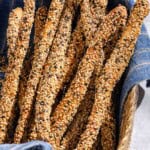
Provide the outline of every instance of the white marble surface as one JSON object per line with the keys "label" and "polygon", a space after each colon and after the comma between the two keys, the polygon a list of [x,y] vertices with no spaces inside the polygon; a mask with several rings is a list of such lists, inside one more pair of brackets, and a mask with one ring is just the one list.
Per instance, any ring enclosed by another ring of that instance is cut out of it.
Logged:
{"label": "white marble surface", "polygon": [[143,82],[140,84],[145,90],[145,95],[140,106],[139,107],[136,112],[134,120],[134,124],[133,129],[131,141],[130,150],[150,150],[150,88],[146,88],[145,85],[147,83]]}

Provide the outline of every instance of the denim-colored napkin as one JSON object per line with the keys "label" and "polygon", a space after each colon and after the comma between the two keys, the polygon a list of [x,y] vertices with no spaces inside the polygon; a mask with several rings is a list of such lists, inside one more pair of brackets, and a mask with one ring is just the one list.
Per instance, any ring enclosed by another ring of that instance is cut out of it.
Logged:
{"label": "denim-colored napkin", "polygon": [[[145,19],[143,24],[142,27],[140,35],[136,44],[135,51],[135,52],[131,60],[128,68],[127,71],[124,83],[122,89],[120,103],[121,103],[120,108],[120,116],[121,118],[121,114],[125,99],[130,89],[135,85],[141,82],[141,81],[150,79],[150,13]],[[126,0],[127,3],[130,9],[131,7],[131,10],[136,0]]]}
{"label": "denim-colored napkin", "polygon": [[1,144],[0,146],[0,150],[52,150],[52,148],[48,143],[40,141],[31,141],[31,142],[20,144]]}

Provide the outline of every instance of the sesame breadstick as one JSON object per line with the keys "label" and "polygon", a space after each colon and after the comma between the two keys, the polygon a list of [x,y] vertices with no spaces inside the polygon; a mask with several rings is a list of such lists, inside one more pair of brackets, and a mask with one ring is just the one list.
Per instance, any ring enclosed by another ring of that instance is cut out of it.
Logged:
{"label": "sesame breadstick", "polygon": [[[119,80],[121,76],[128,64],[131,57],[133,53],[135,44],[138,36],[140,32],[141,25],[143,20],[148,13],[149,11],[148,2],[144,0],[137,0],[137,3],[134,8],[128,21],[128,23],[123,32],[121,37],[117,43],[110,57],[107,61],[101,74],[100,77],[98,77],[96,85],[96,90],[95,101],[88,122],[86,129],[82,135],[77,147],[77,149],[90,149],[92,146],[98,134],[102,124],[106,122],[103,122],[107,119],[111,121],[113,118],[111,114],[113,114],[111,109],[112,103],[111,98],[111,94],[115,85],[116,85],[117,80]],[[111,129],[112,124],[111,122],[106,131],[106,127],[105,126],[105,131],[102,132],[109,135],[107,136],[109,137],[102,137],[102,145],[104,150],[106,149],[107,150],[114,149],[113,138],[114,136],[113,129]]]}
{"label": "sesame breadstick", "polygon": [[78,109],[78,111],[73,120],[68,128],[66,133],[62,140],[61,145],[62,149],[67,150],[74,149],[79,140],[81,134],[85,128],[88,118],[89,115],[92,108],[92,107],[94,100],[95,89],[93,85],[95,82],[94,83],[95,77],[95,76],[93,73],[89,86],[85,95],[85,97],[83,101],[81,103]]}
{"label": "sesame breadstick", "polygon": [[[92,78],[88,89],[84,99],[81,103],[77,113],[66,134],[63,138],[61,146],[65,149],[73,149],[76,145],[78,141],[80,135],[85,127],[87,120],[87,116],[88,118],[91,108],[92,108],[93,100],[95,92],[95,74],[96,76],[95,72],[92,76]],[[93,5],[95,4],[90,4],[90,2],[84,0],[81,6],[81,17],[82,25],[83,23],[82,29],[86,38],[86,42],[87,44],[90,43],[90,38],[92,34],[94,34],[97,29],[98,24],[100,23],[100,18],[101,20],[103,16],[104,17],[106,9],[106,2],[104,5],[103,2],[96,4],[96,6]],[[90,12],[90,8],[91,6],[93,10],[91,14]],[[97,11],[102,12],[96,15]],[[94,16],[91,15],[94,14]],[[86,26],[86,28],[83,27]],[[97,72],[98,74],[98,69]],[[104,6],[105,4],[105,8]],[[102,6],[104,7],[101,7]],[[90,28],[87,28],[88,27]]]}
{"label": "sesame breadstick", "polygon": [[99,59],[101,61],[99,68],[101,68],[103,61],[103,53],[102,49],[109,36],[115,32],[116,28],[116,26],[120,26],[124,22],[126,15],[126,11],[124,7],[120,6],[115,9],[106,17],[105,17],[104,21],[101,26],[98,30],[92,43],[90,44],[94,46],[92,46],[88,48],[86,53],[79,65],[78,70],[78,71],[69,88],[65,96],[57,107],[53,115],[52,121],[53,121],[51,132],[51,138],[50,143],[55,143],[53,144],[59,143],[62,137],[68,126],[72,120],[77,111],[78,107],[84,96],[90,81],[90,78],[94,70],[95,65],[96,65]]}
{"label": "sesame breadstick", "polygon": [[30,72],[29,78],[27,84],[26,90],[23,98],[22,99],[22,106],[20,109],[20,116],[14,139],[15,143],[16,143],[20,142],[25,131],[27,126],[28,120],[30,116],[31,111],[33,102],[33,98],[35,94],[36,89],[39,82],[40,76],[41,78],[42,69],[45,63],[47,57],[49,53],[49,49],[51,48],[52,42],[54,38],[59,22],[60,17],[65,4],[65,0],[52,0],[48,13],[47,19],[42,32],[41,34],[42,36],[41,40],[37,43],[37,46],[35,50],[34,48],[34,57],[32,63],[32,68]]}
{"label": "sesame breadstick", "polygon": [[123,26],[121,30],[117,30],[115,34],[114,35],[113,34],[111,38],[110,36],[110,38],[106,45],[103,49],[104,49],[105,57],[105,63],[107,60],[107,58],[108,60],[116,44],[119,39],[124,27]]}
{"label": "sesame breadstick", "polygon": [[[66,62],[64,76],[66,76],[65,78],[66,84],[68,83],[73,76],[73,75],[76,70],[79,63],[85,52],[85,46],[88,46],[88,41],[90,41],[90,35],[86,34],[87,32],[88,34],[87,30],[84,30],[83,25],[84,24],[85,24],[83,20],[85,15],[87,20],[87,18],[89,19],[90,17],[90,22],[87,23],[91,23],[90,26],[92,26],[93,31],[95,31],[97,27],[97,24],[101,21],[97,21],[96,23],[96,19],[99,20],[101,20],[101,15],[99,15],[99,17],[92,19],[93,17],[89,9],[90,9],[88,6],[88,9],[83,9],[85,4],[86,7],[86,2],[82,2],[82,3],[80,1],[80,4],[82,8],[80,14],[86,14],[84,15],[80,15],[80,17],[76,28],[74,32],[72,37],[73,37],[70,43],[67,53],[67,58],[66,56],[67,61]],[[95,8],[97,8],[96,6]],[[87,16],[88,14],[88,18]],[[83,4],[84,3],[84,6]]]}
{"label": "sesame breadstick", "polygon": [[84,130],[87,122],[88,121],[88,117],[90,113],[94,102],[95,92],[95,80],[96,78],[99,74],[101,70],[102,69],[98,66],[101,66],[101,62],[100,61],[99,62],[100,58],[95,66],[95,69],[91,77],[89,86],[86,93],[83,101],[81,101],[81,103],[78,109],[78,111],[74,118],[74,119],[71,124],[68,131],[66,132],[65,136],[64,136],[61,144],[62,148],[66,150],[67,149],[74,149],[79,140],[80,136]]}
{"label": "sesame breadstick", "polygon": [[36,47],[38,45],[36,45],[40,40],[41,36],[41,32],[45,24],[47,18],[48,12],[48,8],[45,6],[41,6],[41,8],[40,6],[36,12],[35,19],[35,26],[34,39],[34,43]]}
{"label": "sesame breadstick", "polygon": [[104,16],[105,16],[106,8],[108,1],[106,0],[104,1],[100,0],[99,2],[95,0],[96,1],[92,2],[89,0],[83,0],[81,7],[81,21],[83,25],[82,24],[82,29],[86,38],[86,42],[87,44],[85,45],[88,45],[92,39],[94,34],[97,29],[97,28],[101,22]]}
{"label": "sesame breadstick", "polygon": [[[141,27],[143,20],[148,14],[150,10],[148,1],[141,0],[137,0],[137,2],[133,9],[131,13],[131,15],[128,21],[128,24],[123,34],[122,37],[124,36],[124,38],[120,38],[122,39],[122,45],[125,44],[124,47],[125,48],[126,43],[125,42],[127,38],[125,38],[125,36],[133,36],[128,39],[128,40],[130,43],[128,49],[124,49],[122,50],[127,52],[125,52],[119,55],[120,57],[124,58],[124,63],[122,59],[120,65],[120,61],[115,63],[118,63],[118,68],[122,67],[122,71],[118,69],[118,78],[120,79],[121,76],[130,60],[130,59],[132,56],[134,51],[134,47],[135,45],[140,32]],[[114,106],[111,106],[112,100],[109,104],[105,106],[106,114],[105,114],[103,123],[101,128],[102,136],[101,140],[102,146],[104,150],[108,150],[112,148],[113,146],[115,150],[115,147],[117,145],[114,144],[116,139],[115,136],[116,132],[115,131],[115,126],[116,126],[114,118]],[[128,31],[129,35],[125,34],[125,31],[131,24],[131,28],[135,28],[138,30],[129,29]],[[106,62],[110,64],[111,59],[115,57],[112,56],[117,56],[118,52],[116,52],[115,55],[111,56],[110,61]],[[116,85],[115,84],[111,86],[113,87],[112,88]],[[124,65],[124,67],[120,66],[123,65]],[[119,46],[121,50],[121,46]],[[116,80],[118,80],[117,77]],[[140,14],[141,16],[138,15]],[[117,47],[119,44],[116,46]],[[113,80],[115,79],[114,77]],[[140,23],[137,23],[138,22]],[[116,59],[117,61],[117,58]],[[105,73],[106,75],[106,72]]]}
{"label": "sesame breadstick", "polygon": [[50,126],[50,119],[51,109],[56,97],[59,90],[62,85],[62,79],[63,81],[62,75],[64,67],[65,61],[65,54],[70,40],[72,27],[72,20],[74,15],[74,11],[73,7],[67,6],[66,7],[60,21],[58,31],[55,38],[51,49],[51,53],[48,57],[43,73],[43,75],[40,81],[37,93],[35,108],[36,109],[35,116],[35,127],[36,125],[38,139],[47,141],[49,140]]}
{"label": "sesame breadstick", "polygon": [[13,56],[10,56],[14,54],[14,52],[15,48],[18,35],[19,31],[20,24],[23,13],[23,12],[22,8],[17,8],[11,11],[13,12],[10,12],[9,17],[7,32],[7,44],[9,47],[8,54],[8,58],[11,63],[11,60],[9,59],[13,59]]}
{"label": "sesame breadstick", "polygon": [[[7,57],[8,55],[8,61],[11,62],[12,62],[13,57],[15,48],[18,35],[19,31],[19,28],[21,20],[23,13],[23,12],[22,8],[17,8],[13,10],[11,11],[13,12],[10,12],[9,16],[7,32],[7,44],[9,48],[8,47],[8,52]],[[17,116],[15,112],[16,110],[16,109],[14,106],[13,108],[10,119],[8,126],[7,136],[6,141],[7,143],[12,140],[11,137],[12,134],[13,136],[14,129],[13,131],[14,127],[13,123],[15,122],[16,116]],[[5,72],[6,72],[7,68],[7,66],[5,63],[4,68],[5,66],[5,70],[2,71]]]}
{"label": "sesame breadstick", "polygon": [[[25,61],[24,63],[24,67],[23,67],[20,79],[19,87],[18,98],[19,104],[21,108],[22,102],[21,104],[22,100],[22,97],[24,97],[25,92],[27,85],[27,83],[29,75],[31,68],[31,67],[33,56],[32,48],[30,47],[28,51],[28,56],[27,56]],[[48,10],[46,6],[41,6],[41,8],[40,6],[36,12],[35,18],[34,33],[34,49],[36,49],[37,45],[40,40],[41,34],[41,32],[45,24],[45,23],[47,16]],[[25,134],[24,132],[24,136],[23,141],[27,135],[28,130],[27,129]],[[31,125],[30,130],[33,130],[33,126],[32,121]],[[33,136],[35,140],[36,138],[35,133]],[[30,125],[31,124],[27,125],[30,126]]]}
{"label": "sesame breadstick", "polygon": [[[36,11],[35,20],[35,25],[34,40],[34,44],[36,48],[37,44],[40,40],[41,30],[42,30],[46,20],[47,16],[47,8],[46,6],[42,6]],[[28,78],[30,69],[31,67],[31,63],[33,55],[34,54],[29,54],[31,53],[30,50],[32,48],[29,48],[28,51],[28,55],[29,55],[27,59],[26,59],[24,63],[25,63],[23,68],[22,70],[21,79],[19,85],[19,98],[20,108],[21,106],[21,100],[24,95],[24,93],[25,91]]]}
{"label": "sesame breadstick", "polygon": [[35,2],[35,1],[30,2],[32,1],[25,0],[24,3],[24,11],[23,15],[21,23],[20,21],[19,35],[17,39],[13,57],[12,58],[10,63],[9,61],[8,67],[6,73],[6,77],[3,85],[2,92],[2,96],[0,100],[0,143],[1,143],[5,142],[5,138],[7,133],[7,127],[9,123],[11,116],[11,112],[15,103],[15,100],[18,88],[19,81],[19,77],[23,63],[24,58],[26,54],[26,53],[29,43],[30,34],[34,18]]}

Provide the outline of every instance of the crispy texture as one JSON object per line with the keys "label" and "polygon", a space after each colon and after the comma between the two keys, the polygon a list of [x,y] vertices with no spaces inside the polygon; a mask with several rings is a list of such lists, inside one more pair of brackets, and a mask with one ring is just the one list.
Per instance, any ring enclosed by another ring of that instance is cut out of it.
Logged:
{"label": "crispy texture", "polygon": [[[102,18],[101,14],[105,13],[104,12],[99,10],[99,8],[98,4],[104,7],[103,5],[107,6],[107,0],[105,0],[105,4],[102,2],[94,4],[90,4],[92,5],[90,8],[87,2],[88,1],[78,1],[78,3],[81,7],[80,17],[78,21],[77,26],[73,34],[72,35],[72,39],[69,46],[67,54],[65,69],[64,76],[66,76],[65,79],[65,84],[69,84],[68,83],[72,78],[74,76],[74,72],[76,72],[78,65],[82,58],[85,52],[85,49],[89,42],[91,38],[86,27],[87,25],[90,32],[91,30],[91,28],[89,26],[93,26],[92,30],[93,34],[95,32],[95,28],[97,28],[98,24],[100,24]],[[99,13],[95,18],[94,16],[99,12]],[[86,24],[85,28],[84,28],[83,24]],[[85,5],[86,9],[84,7]],[[88,25],[87,24],[88,22]]]}
{"label": "crispy texture", "polygon": [[[11,62],[13,58],[14,52],[16,45],[17,38],[18,36],[19,30],[21,19],[23,15],[23,11],[22,8],[17,8],[13,10],[11,11],[13,12],[10,12],[9,16],[7,32],[7,44],[9,48],[7,53],[8,57],[8,61]],[[18,108],[16,108],[16,104],[14,104],[14,107],[12,109],[11,115],[7,129],[8,131],[7,130],[6,141],[4,141],[8,143],[12,142],[13,138],[12,139],[14,132],[14,130],[16,122],[17,113]],[[16,100],[14,101],[17,101],[13,103],[15,103],[18,101]]]}
{"label": "crispy texture", "polygon": [[17,8],[13,10],[12,11],[11,13],[10,11],[8,23],[7,34],[7,45],[9,46],[8,55],[9,60],[12,61],[9,59],[13,59],[11,55],[15,54],[14,53],[15,48],[18,35],[19,31],[20,24],[22,16],[23,16],[23,12],[22,8]]}
{"label": "crispy texture", "polygon": [[37,131],[38,139],[43,140],[49,141],[50,125],[50,119],[51,109],[56,97],[59,90],[62,85],[62,79],[63,81],[62,75],[64,67],[65,61],[65,54],[70,40],[72,27],[72,20],[74,15],[74,11],[73,7],[69,8],[71,7],[66,6],[60,21],[58,31],[52,45],[51,52],[48,58],[44,67],[43,75],[40,81],[37,93],[35,108],[35,124]]}
{"label": "crispy texture", "polygon": [[6,76],[1,93],[2,93],[2,96],[0,100],[0,136],[0,143],[1,143],[5,142],[5,138],[7,133],[7,126],[10,120],[9,120],[11,116],[11,112],[13,108],[15,102],[15,98],[17,93],[19,81],[19,77],[23,63],[24,58],[26,54],[26,53],[29,43],[30,34],[34,18],[34,13],[35,1],[30,2],[32,1],[25,0],[24,2],[25,4],[24,8],[24,12],[21,23],[20,22],[19,35],[16,42],[16,46],[15,50],[13,54],[13,57],[9,63],[6,73]]}
{"label": "crispy texture", "polygon": [[104,16],[105,16],[106,8],[108,2],[107,0],[103,1],[105,0],[100,0],[99,2],[96,0],[92,2],[88,0],[83,0],[81,7],[81,15],[82,29],[86,38],[86,43],[87,47],[88,45],[92,39],[94,35],[94,34],[101,22]]}
{"label": "crispy texture", "polygon": [[[9,16],[7,32],[7,44],[9,48],[8,51],[7,55],[8,57],[8,61],[11,62],[12,62],[14,52],[16,45],[16,43],[19,31],[20,24],[22,16],[23,16],[23,12],[22,8],[19,8],[19,7],[15,9],[10,12]],[[12,141],[12,137],[14,133],[14,129],[15,125],[14,125],[16,122],[17,112],[16,114],[17,110],[16,107],[13,107],[13,108],[9,122],[8,127],[8,131],[6,141],[7,143]],[[3,69],[4,72],[7,70],[7,63],[5,62],[6,64],[4,66],[6,67],[4,71]]]}
{"label": "crispy texture", "polygon": [[61,143],[61,148],[65,150],[67,150],[74,149],[76,146],[79,140],[81,134],[84,130],[87,122],[88,121],[88,117],[92,108],[92,107],[94,100],[95,89],[93,85],[94,85],[95,75],[93,74],[88,88],[84,99],[81,103],[78,109],[78,111],[76,115],[75,115],[73,120],[67,130],[66,134],[65,134]]}
{"label": "crispy texture", "polygon": [[107,61],[105,66],[101,74],[97,79],[95,101],[88,122],[86,129],[82,135],[78,145],[76,149],[83,149],[81,148],[89,149],[91,148],[100,130],[102,125],[107,123],[108,126],[105,126],[105,128],[102,128],[103,136],[101,141],[103,149],[106,150],[114,149],[115,147],[114,130],[113,116],[112,118],[113,113],[111,97],[111,94],[116,83],[120,78],[125,69],[126,68],[133,53],[135,44],[138,36],[140,32],[141,25],[144,18],[148,13],[149,11],[148,6],[148,2],[144,0],[137,0],[137,3],[132,12],[127,25],[123,32],[121,37],[117,43],[117,44],[110,57]]}
{"label": "crispy texture", "polygon": [[36,10],[35,21],[35,28],[34,39],[34,43],[36,47],[37,45],[37,44],[40,40],[42,35],[41,34],[42,31],[46,21],[48,13],[48,9],[46,5],[45,7],[44,5],[40,7],[39,7],[37,11]]}
{"label": "crispy texture", "polygon": [[[24,62],[24,67],[23,67],[20,79],[19,88],[18,96],[20,108],[23,106],[21,106],[22,104],[22,99],[24,96],[27,85],[27,83],[29,75],[31,68],[32,61],[33,59],[33,54],[31,46],[28,50],[28,53],[25,61]],[[42,31],[46,21],[48,12],[48,8],[45,6],[41,6],[41,8],[40,6],[36,12],[35,18],[34,33],[34,49],[36,49],[39,41],[40,41],[41,37],[41,31]],[[23,140],[24,142],[28,139],[25,138],[27,138],[27,134],[28,130],[26,130],[26,132],[24,134]],[[30,127],[30,131],[33,130],[33,126],[32,121],[31,126],[30,125],[30,123],[28,123],[29,128]],[[32,140],[34,139],[35,141],[36,137],[36,135],[35,132],[32,136]]]}
{"label": "crispy texture", "polygon": [[[83,130],[84,130],[88,117],[91,110],[94,99],[95,89],[95,78],[96,74],[94,73],[92,76],[87,92],[86,92],[84,100],[81,103],[79,107],[78,112],[75,116],[74,119],[71,124],[64,137],[63,138],[61,145],[63,148],[64,149],[71,149],[75,148],[77,143],[78,143],[79,137]],[[106,8],[107,3],[101,3],[103,2],[98,3],[95,1],[91,3],[89,1],[85,0],[84,0],[81,5],[81,17],[80,21],[82,22],[82,30],[86,39],[86,45],[87,47],[90,42],[90,41],[92,34],[94,34],[97,29],[97,28],[105,14]],[[97,72],[95,73],[98,73],[98,69]],[[99,13],[99,14],[96,13],[100,12]]]}
{"label": "crispy texture", "polygon": [[32,63],[32,69],[31,69],[24,97],[22,99],[22,106],[20,109],[20,116],[14,139],[15,143],[19,143],[21,140],[25,130],[26,130],[27,125],[30,115],[33,102],[33,98],[35,94],[39,80],[41,76],[42,70],[43,67],[49,52],[49,50],[52,44],[58,25],[61,14],[64,7],[65,1],[63,0],[52,0],[48,13],[47,19],[43,30],[41,34],[42,34],[42,38],[41,39],[39,43],[38,41],[38,45],[34,51],[34,55]]}
{"label": "crispy texture", "polygon": [[[28,54],[26,55],[28,55],[24,63],[24,66],[22,70],[21,79],[19,85],[19,98],[20,108],[22,104],[21,105],[22,98],[24,95],[27,84],[28,77],[31,69],[31,62],[33,58],[33,53],[30,52],[31,46],[28,50]],[[47,16],[47,12],[48,10],[46,6],[42,6],[37,10],[35,18],[35,29],[34,40],[35,50],[37,45],[37,44],[40,40],[41,34],[41,32],[45,24],[45,23]]]}
{"label": "crispy texture", "polygon": [[103,61],[103,53],[102,49],[110,35],[114,33],[116,29],[116,26],[120,26],[124,22],[124,18],[126,15],[126,11],[123,6],[119,6],[119,7],[115,9],[107,16],[95,35],[93,42],[91,42],[90,46],[91,47],[87,49],[86,53],[83,58],[79,65],[78,70],[78,71],[69,88],[65,96],[57,107],[53,115],[53,123],[51,131],[51,136],[50,143],[59,143],[62,137],[68,126],[71,122],[73,118],[76,113],[79,106],[84,97],[88,87],[90,80],[90,78],[94,70],[94,68],[98,61],[100,60],[100,64],[99,68],[101,68]]}

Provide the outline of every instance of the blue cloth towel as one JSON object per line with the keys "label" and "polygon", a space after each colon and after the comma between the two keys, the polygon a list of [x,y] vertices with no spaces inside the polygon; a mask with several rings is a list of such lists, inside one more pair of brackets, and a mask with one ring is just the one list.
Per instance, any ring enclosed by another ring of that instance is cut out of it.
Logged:
{"label": "blue cloth towel", "polygon": [[[135,52],[131,60],[128,68],[127,71],[124,83],[122,89],[120,103],[121,101],[120,108],[120,118],[121,116],[122,109],[125,101],[125,99],[130,89],[135,85],[144,80],[150,79],[150,13],[145,19],[143,24],[142,27],[140,35],[136,44],[135,51]],[[136,0],[126,0],[128,3],[129,8],[132,8]]]}
{"label": "blue cloth towel", "polygon": [[52,148],[48,143],[40,141],[31,141],[31,142],[20,144],[4,144],[0,145],[0,150],[52,150]]}
{"label": "blue cloth towel", "polygon": [[[145,20],[142,29],[141,33],[139,37],[135,48],[135,52],[130,62],[122,89],[121,97],[120,102],[120,116],[121,118],[122,107],[124,103],[126,97],[129,91],[134,85],[139,83],[141,81],[145,80],[150,79],[150,14]],[[0,55],[6,55],[5,49],[6,47],[6,32],[8,21],[8,15],[10,11],[13,7],[19,6],[22,7],[23,5],[23,1],[21,0],[0,0]],[[5,144],[0,145],[0,150],[27,150],[31,149],[36,150],[50,150],[53,148],[48,143],[40,141],[33,141],[28,143],[20,144]],[[136,0],[121,0],[118,2],[126,2],[127,5],[128,3],[129,10],[134,5],[135,1]],[[4,74],[0,72],[0,78],[4,78]],[[48,1],[49,0],[45,0],[45,2]]]}

